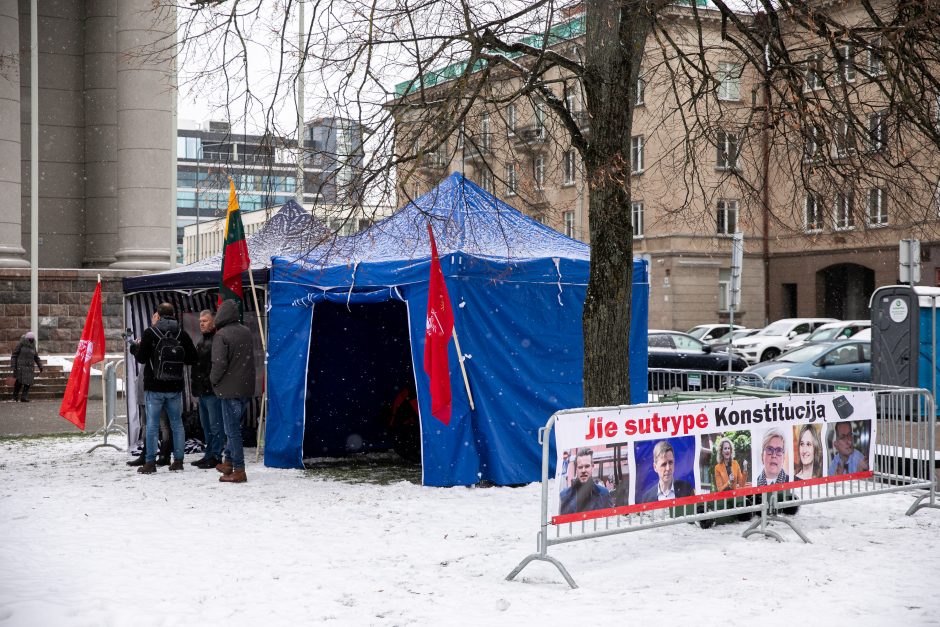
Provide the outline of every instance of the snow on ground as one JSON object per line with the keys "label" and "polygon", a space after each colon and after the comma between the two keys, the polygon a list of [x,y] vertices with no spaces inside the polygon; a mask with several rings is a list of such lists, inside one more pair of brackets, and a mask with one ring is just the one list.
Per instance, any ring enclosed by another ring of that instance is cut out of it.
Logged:
{"label": "snow on ground", "polygon": [[[264,468],[249,450],[248,484],[219,484],[216,471],[187,470],[142,477],[124,464],[127,455],[108,448],[86,453],[95,440],[86,436],[0,440],[0,626],[35,626],[332,625],[467,625],[716,624],[920,625],[940,623],[940,510],[923,510],[911,517],[903,515],[916,493],[904,492],[803,507],[796,519],[814,542],[805,545],[784,527],[785,544],[761,537],[741,538],[745,523],[719,525],[707,530],[687,524],[552,547],[581,587],[571,591],[552,565],[535,562],[513,583],[503,578],[526,555],[535,550],[540,488],[428,488],[403,480],[375,484],[368,466],[350,470],[352,480],[339,479],[348,467],[306,471]],[[415,473],[388,465],[374,469],[377,478]]]}

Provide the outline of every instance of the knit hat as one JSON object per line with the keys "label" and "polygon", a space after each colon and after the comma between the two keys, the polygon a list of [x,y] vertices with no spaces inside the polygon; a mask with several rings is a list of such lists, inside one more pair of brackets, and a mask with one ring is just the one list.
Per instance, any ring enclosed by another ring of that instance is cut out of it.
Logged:
{"label": "knit hat", "polygon": [[31,331],[30,331],[25,334],[25,338],[29,340],[35,340],[35,334]]}

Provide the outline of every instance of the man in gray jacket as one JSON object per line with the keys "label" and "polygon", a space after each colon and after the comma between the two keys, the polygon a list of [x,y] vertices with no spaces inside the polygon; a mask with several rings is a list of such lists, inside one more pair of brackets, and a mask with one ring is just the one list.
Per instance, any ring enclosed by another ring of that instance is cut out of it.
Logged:
{"label": "man in gray jacket", "polygon": [[215,468],[222,473],[221,482],[241,483],[247,481],[241,431],[241,423],[245,408],[255,391],[255,368],[252,336],[248,328],[239,322],[238,305],[234,300],[226,300],[220,305],[215,318],[216,332],[212,341],[212,363],[210,373],[210,380],[215,393],[221,400],[223,422],[227,443],[224,453],[226,459]]}

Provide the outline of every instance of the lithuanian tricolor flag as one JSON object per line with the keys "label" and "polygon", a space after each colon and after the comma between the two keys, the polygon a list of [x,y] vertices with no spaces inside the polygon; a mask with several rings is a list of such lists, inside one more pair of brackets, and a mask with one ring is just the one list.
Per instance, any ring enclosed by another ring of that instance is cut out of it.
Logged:
{"label": "lithuanian tricolor flag", "polygon": [[243,297],[242,273],[250,268],[250,259],[235,189],[234,181],[230,178],[230,192],[227,213],[219,290],[218,305],[224,300],[229,299],[237,300],[241,313]]}

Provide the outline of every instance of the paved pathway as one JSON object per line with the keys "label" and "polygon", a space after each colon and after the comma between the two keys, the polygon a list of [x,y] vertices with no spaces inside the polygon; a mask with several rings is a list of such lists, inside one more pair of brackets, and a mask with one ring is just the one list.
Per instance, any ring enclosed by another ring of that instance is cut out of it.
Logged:
{"label": "paved pathway", "polygon": [[[58,415],[62,399],[52,399],[50,400],[35,400],[28,403],[16,403],[9,401],[0,402],[0,437],[57,434],[77,434],[82,432],[71,423]],[[91,435],[103,426],[103,404],[101,400],[89,399],[87,408],[85,433]],[[109,440],[122,447],[126,447],[126,437],[118,434],[109,436]],[[126,419],[119,419],[117,423],[126,426]]]}

